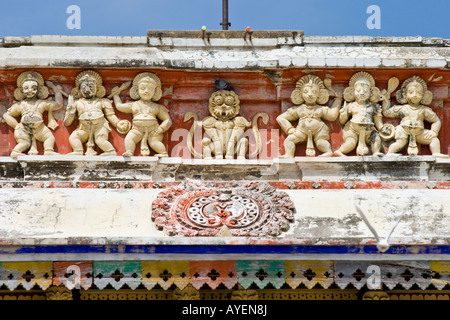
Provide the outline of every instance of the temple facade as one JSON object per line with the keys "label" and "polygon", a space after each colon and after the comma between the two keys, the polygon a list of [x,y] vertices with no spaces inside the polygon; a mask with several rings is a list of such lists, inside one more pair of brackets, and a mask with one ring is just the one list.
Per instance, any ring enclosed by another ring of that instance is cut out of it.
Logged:
{"label": "temple facade", "polygon": [[378,38],[361,36],[324,37],[304,35],[304,31],[181,31],[151,30],[143,37],[59,36],[4,37],[0,41],[0,291],[0,300],[334,300],[450,300],[450,157],[450,39],[411,37]]}

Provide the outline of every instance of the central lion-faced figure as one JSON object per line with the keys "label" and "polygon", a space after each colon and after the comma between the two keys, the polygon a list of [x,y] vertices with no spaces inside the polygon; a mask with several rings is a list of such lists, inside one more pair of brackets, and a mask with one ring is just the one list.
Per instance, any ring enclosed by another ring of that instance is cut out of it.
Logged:
{"label": "central lion-faced figure", "polygon": [[245,159],[249,146],[248,138],[244,136],[245,130],[252,126],[256,141],[256,151],[249,155],[249,158],[254,157],[258,154],[261,148],[260,136],[257,125],[257,119],[261,116],[266,124],[268,120],[268,114],[260,113],[254,116],[252,122],[247,121],[244,117],[238,115],[240,108],[240,101],[238,96],[234,91],[226,90],[218,90],[211,95],[209,99],[209,109],[210,115],[201,121],[204,130],[206,135],[202,140],[202,147],[203,155],[199,155],[194,149],[192,145],[192,140],[193,132],[197,126],[197,115],[191,112],[186,113],[185,118],[185,122],[192,118],[196,119],[191,129],[191,137],[188,141],[188,148],[195,157],[202,157],[205,159],[222,159],[234,159],[236,154],[238,159]]}
{"label": "central lion-faced figure", "polygon": [[250,127],[251,123],[243,117],[238,115],[240,107],[240,102],[238,97],[233,91],[221,90],[212,94],[209,100],[209,110],[211,115],[202,121],[205,132],[209,137],[205,137],[202,141],[204,158],[211,158],[213,153],[216,159],[233,159],[236,152],[238,159],[244,158],[248,148],[248,142],[247,138],[242,137],[246,128]]}

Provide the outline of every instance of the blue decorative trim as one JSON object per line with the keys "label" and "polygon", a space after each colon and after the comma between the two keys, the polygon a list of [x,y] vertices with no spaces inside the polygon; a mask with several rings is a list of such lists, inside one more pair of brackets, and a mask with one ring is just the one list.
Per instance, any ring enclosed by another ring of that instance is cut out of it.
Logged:
{"label": "blue decorative trim", "polygon": [[[243,255],[252,254],[281,254],[285,255],[308,254],[333,254],[337,255],[350,254],[367,254],[371,255],[380,254],[376,246],[325,246],[303,245],[37,245],[3,246],[0,245],[0,254],[15,254],[19,255],[32,254],[142,254],[146,255],[165,254],[188,254],[203,255],[212,254],[216,255],[229,254]],[[450,245],[393,245],[382,255],[397,255],[450,254]]]}

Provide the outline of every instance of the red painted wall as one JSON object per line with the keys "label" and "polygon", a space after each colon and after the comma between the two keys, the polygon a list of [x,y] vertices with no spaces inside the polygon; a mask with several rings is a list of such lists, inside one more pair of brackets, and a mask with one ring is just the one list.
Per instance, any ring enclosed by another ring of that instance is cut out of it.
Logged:
{"label": "red painted wall", "polygon": [[[286,136],[281,130],[275,118],[294,104],[289,100],[297,79],[311,72],[321,78],[331,77],[335,89],[342,91],[348,86],[348,81],[353,74],[363,70],[371,73],[380,89],[386,89],[389,77],[396,76],[401,82],[413,75],[421,76],[426,82],[433,95],[433,101],[430,106],[438,115],[443,123],[439,136],[443,153],[450,153],[450,129],[446,128],[450,120],[450,98],[449,94],[450,72],[445,70],[427,69],[317,69],[313,70],[294,68],[284,70],[278,82],[280,86],[278,90],[267,73],[260,71],[230,71],[226,72],[152,69],[96,69],[102,76],[107,96],[112,88],[132,79],[140,72],[147,71],[156,73],[161,78],[163,94],[159,102],[168,108],[173,124],[165,136],[164,140],[170,155],[182,156],[171,152],[184,144],[183,134],[192,126],[192,120],[184,123],[184,114],[189,111],[196,113],[200,120],[209,115],[208,106],[209,97],[215,89],[214,82],[216,78],[221,78],[231,85],[239,96],[241,104],[240,115],[251,121],[254,115],[262,111],[269,115],[269,121],[266,125],[259,119],[259,126],[263,140],[263,148],[260,159],[277,157],[284,153],[283,142]],[[13,104],[17,77],[20,73],[29,69],[0,70],[0,109],[0,114]],[[46,80],[51,80],[56,84],[62,85],[65,92],[70,94],[76,75],[85,69],[69,68],[34,69],[40,72]],[[56,139],[55,150],[62,155],[72,151],[67,138],[77,125],[77,120],[71,127],[65,127],[62,123],[66,107],[53,113],[60,126],[53,132]],[[8,156],[16,144],[12,129],[5,122],[0,122],[0,156]],[[342,126],[337,122],[328,123],[331,130],[332,149],[336,151],[342,143]],[[123,141],[125,137],[113,128],[109,138],[120,156],[124,151]],[[305,156],[306,143],[297,144],[296,156]],[[131,115],[122,113],[116,110],[117,117],[131,121]],[[129,90],[124,90],[121,95],[123,101],[130,100]],[[421,146],[419,154],[430,154],[428,146]],[[398,119],[387,118],[383,122],[398,123]],[[42,154],[42,144],[38,141],[38,151]],[[134,155],[140,156],[139,144]],[[395,103],[395,91],[391,98],[392,103]],[[192,158],[186,151],[183,158]],[[50,97],[54,96],[50,88]],[[331,98],[328,105],[334,103]],[[176,130],[183,128],[185,131]]]}

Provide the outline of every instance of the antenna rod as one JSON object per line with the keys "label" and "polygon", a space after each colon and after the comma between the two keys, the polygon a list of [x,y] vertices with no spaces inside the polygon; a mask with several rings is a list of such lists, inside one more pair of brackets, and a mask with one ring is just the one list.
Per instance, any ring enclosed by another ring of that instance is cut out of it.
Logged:
{"label": "antenna rod", "polygon": [[228,27],[232,25],[231,24],[228,20],[228,0],[222,0],[222,8],[223,18],[222,23],[219,24],[222,25],[222,30],[228,30]]}

